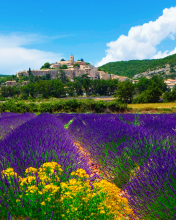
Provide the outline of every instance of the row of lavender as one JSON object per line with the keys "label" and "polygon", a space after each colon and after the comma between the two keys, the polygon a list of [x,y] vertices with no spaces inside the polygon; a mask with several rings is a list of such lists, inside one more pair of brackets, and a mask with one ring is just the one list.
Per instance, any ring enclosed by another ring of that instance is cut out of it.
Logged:
{"label": "row of lavender", "polygon": [[[146,219],[176,219],[176,152],[175,145],[176,137],[175,133],[176,123],[176,114],[146,115],[122,114],[124,115],[102,114],[101,115],[93,114],[89,115],[85,114],[77,114],[69,115],[61,113],[56,115],[57,118],[65,124],[69,122],[69,120],[74,119],[68,130],[74,141],[80,142],[91,154],[92,158],[111,171],[111,172],[116,178],[111,180],[119,187],[121,187],[128,192],[131,197],[129,201],[131,206],[139,217]],[[135,175],[131,175],[135,172]]]}
{"label": "row of lavender", "polygon": [[[26,168],[31,166],[38,167],[45,162],[50,161],[55,161],[62,165],[68,171],[63,174],[63,179],[68,179],[69,173],[78,168],[83,168],[90,173],[86,163],[82,159],[82,163],[78,163],[78,156],[73,145],[73,140],[80,142],[89,150],[94,158],[113,172],[116,177],[113,181],[119,186],[122,186],[131,195],[130,204],[139,216],[145,216],[145,219],[175,219],[176,210],[174,210],[176,185],[175,166],[175,114],[165,115],[140,115],[136,117],[133,115],[122,115],[72,114],[57,114],[56,117],[49,114],[42,114],[38,117],[33,114],[22,114],[4,113],[0,115],[1,125],[1,131],[6,138],[0,142],[0,171],[8,167],[14,167],[14,171],[21,175]],[[140,164],[140,171],[136,172],[135,178],[130,178],[132,171]],[[75,119],[69,127],[69,133],[65,130],[64,125],[74,118]],[[6,193],[6,198],[0,202],[8,208],[9,201]],[[139,121],[139,126],[135,126],[135,121]],[[6,188],[10,187],[6,181]],[[8,190],[1,187],[1,191]],[[28,204],[23,204],[24,208]]]}
{"label": "row of lavender", "polygon": [[[5,113],[0,116],[1,131],[3,131],[3,140],[0,141],[0,172],[10,167],[12,167],[19,176],[23,176],[26,169],[30,167],[34,167],[38,169],[43,163],[53,161],[59,163],[63,169],[63,172],[61,176],[61,181],[63,182],[68,181],[71,172],[76,170],[80,168],[84,169],[89,175],[91,171],[83,158],[81,161],[77,159],[81,156],[76,150],[74,146],[70,136],[64,128],[63,123],[59,121],[56,117],[48,113],[44,113],[38,116],[29,113],[20,115],[11,113]],[[9,194],[11,186],[5,177],[4,180],[0,174],[0,204],[2,208],[0,210],[0,216],[8,216],[13,215],[19,207],[14,207],[13,201],[10,200],[10,196]],[[19,188],[18,181],[14,181],[13,190],[14,199],[18,198]],[[28,210],[27,206],[30,204],[23,201],[20,202],[24,210]],[[13,126],[13,132],[9,131],[9,126]],[[92,176],[92,180],[95,179],[96,175]],[[31,207],[31,209],[35,209],[35,207]],[[1,210],[8,210],[5,212]],[[40,213],[41,209],[37,211]],[[13,209],[9,208],[13,206]]]}

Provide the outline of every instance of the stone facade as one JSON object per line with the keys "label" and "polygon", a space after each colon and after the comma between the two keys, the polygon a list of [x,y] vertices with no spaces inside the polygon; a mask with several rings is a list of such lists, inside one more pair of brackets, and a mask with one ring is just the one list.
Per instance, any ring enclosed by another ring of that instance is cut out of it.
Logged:
{"label": "stone facade", "polygon": [[171,92],[174,86],[175,84],[176,86],[176,80],[174,79],[168,79],[164,81],[166,83],[167,87],[169,87],[171,90]]}
{"label": "stone facade", "polygon": [[[98,78],[107,80],[108,79],[112,78],[113,79],[119,79],[119,81],[124,81],[128,79],[127,77],[115,76],[117,75],[111,74],[107,74],[106,72],[102,71],[98,71],[98,68],[90,64],[88,65],[83,61],[74,61],[74,57],[73,55],[70,56],[70,60],[64,61],[60,61],[56,63],[51,64],[50,68],[55,68],[53,69],[31,70],[31,71],[34,76],[42,76],[50,73],[51,79],[55,79],[57,74],[59,73],[59,67],[60,67],[64,64],[66,65],[68,69],[63,69],[63,70],[66,74],[67,77],[71,80],[75,77],[80,76],[84,74],[88,74],[88,77],[91,79],[98,79]],[[29,71],[21,71],[16,73],[17,77],[18,77],[23,74],[25,76],[29,76]],[[72,66],[76,63],[77,63],[81,66],[79,67],[75,66],[75,67]]]}
{"label": "stone facade", "polygon": [[6,86],[15,86],[17,84],[16,81],[7,81],[6,84]]}
{"label": "stone facade", "polygon": [[[55,79],[57,74],[59,73],[59,67],[60,67],[64,64],[69,68],[67,69],[63,69],[63,70],[69,78],[69,79],[73,79],[74,77],[83,75],[84,74],[88,74],[89,78],[93,79],[97,79],[100,74],[100,72],[103,72],[105,74],[101,77],[104,78],[109,78],[106,76],[106,73],[102,71],[98,71],[97,68],[90,64],[88,65],[83,61],[74,61],[74,57],[73,55],[70,56],[70,60],[64,61],[60,61],[56,63],[51,64],[50,68],[55,68],[53,69],[49,69],[35,70],[31,70],[32,74],[35,76],[42,76],[50,73],[51,79]],[[16,73],[17,77],[21,76],[19,75],[29,76],[29,72],[28,70],[24,70]],[[74,63],[77,63],[81,66],[79,67],[73,67]]]}

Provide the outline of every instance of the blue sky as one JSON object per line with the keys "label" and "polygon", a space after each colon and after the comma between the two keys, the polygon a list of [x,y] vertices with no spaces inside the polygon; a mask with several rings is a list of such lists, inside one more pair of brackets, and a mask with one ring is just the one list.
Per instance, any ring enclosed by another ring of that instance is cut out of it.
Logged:
{"label": "blue sky", "polygon": [[97,0],[81,1],[75,1],[67,0],[67,5],[64,1],[52,0],[48,1],[34,0],[27,1],[17,0],[1,0],[0,27],[0,74],[16,74],[17,71],[26,70],[30,67],[32,69],[39,69],[46,62],[53,63],[59,61],[63,56],[67,61],[72,53],[76,60],[82,58],[86,61],[96,66],[99,66],[105,63],[123,60],[160,58],[172,54],[176,53],[176,2],[173,0],[150,0],[146,1],[132,0],[120,1],[116,0],[102,1]]}

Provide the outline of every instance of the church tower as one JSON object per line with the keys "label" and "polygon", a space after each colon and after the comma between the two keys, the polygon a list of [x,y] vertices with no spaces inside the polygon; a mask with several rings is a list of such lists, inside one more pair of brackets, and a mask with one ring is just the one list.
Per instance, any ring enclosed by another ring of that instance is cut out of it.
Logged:
{"label": "church tower", "polygon": [[72,55],[71,54],[70,59],[71,65],[75,64],[74,63],[74,56]]}

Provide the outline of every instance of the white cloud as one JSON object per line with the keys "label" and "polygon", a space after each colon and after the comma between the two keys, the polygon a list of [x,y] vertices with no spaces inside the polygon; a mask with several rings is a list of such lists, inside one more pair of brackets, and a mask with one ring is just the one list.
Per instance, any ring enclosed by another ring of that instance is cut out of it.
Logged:
{"label": "white cloud", "polygon": [[99,66],[111,62],[125,60],[144,59],[159,58],[164,57],[176,53],[176,48],[170,52],[166,50],[163,54],[161,51],[157,52],[156,46],[160,44],[162,40],[168,37],[172,40],[176,39],[175,38],[176,32],[176,7],[170,7],[172,8],[167,8],[163,10],[163,14],[155,21],[151,21],[140,26],[136,26],[131,28],[128,33],[128,36],[122,35],[115,41],[111,41],[110,43],[107,43],[107,47],[109,47],[106,51],[106,56],[96,65]]}
{"label": "white cloud", "polygon": [[[26,45],[40,43],[44,42],[49,39],[48,37],[44,36],[35,35],[33,34],[27,35],[11,34],[13,35],[3,36],[5,35],[0,35],[0,74],[7,74],[11,75],[11,74],[15,75],[17,71],[25,70],[29,69],[29,67],[32,69],[40,69],[40,68],[45,62],[49,62],[51,63],[55,62],[59,60],[63,57],[62,54],[58,54],[56,53],[43,51],[35,49],[26,49],[24,46]],[[63,37],[61,36],[57,36],[57,38]]]}

